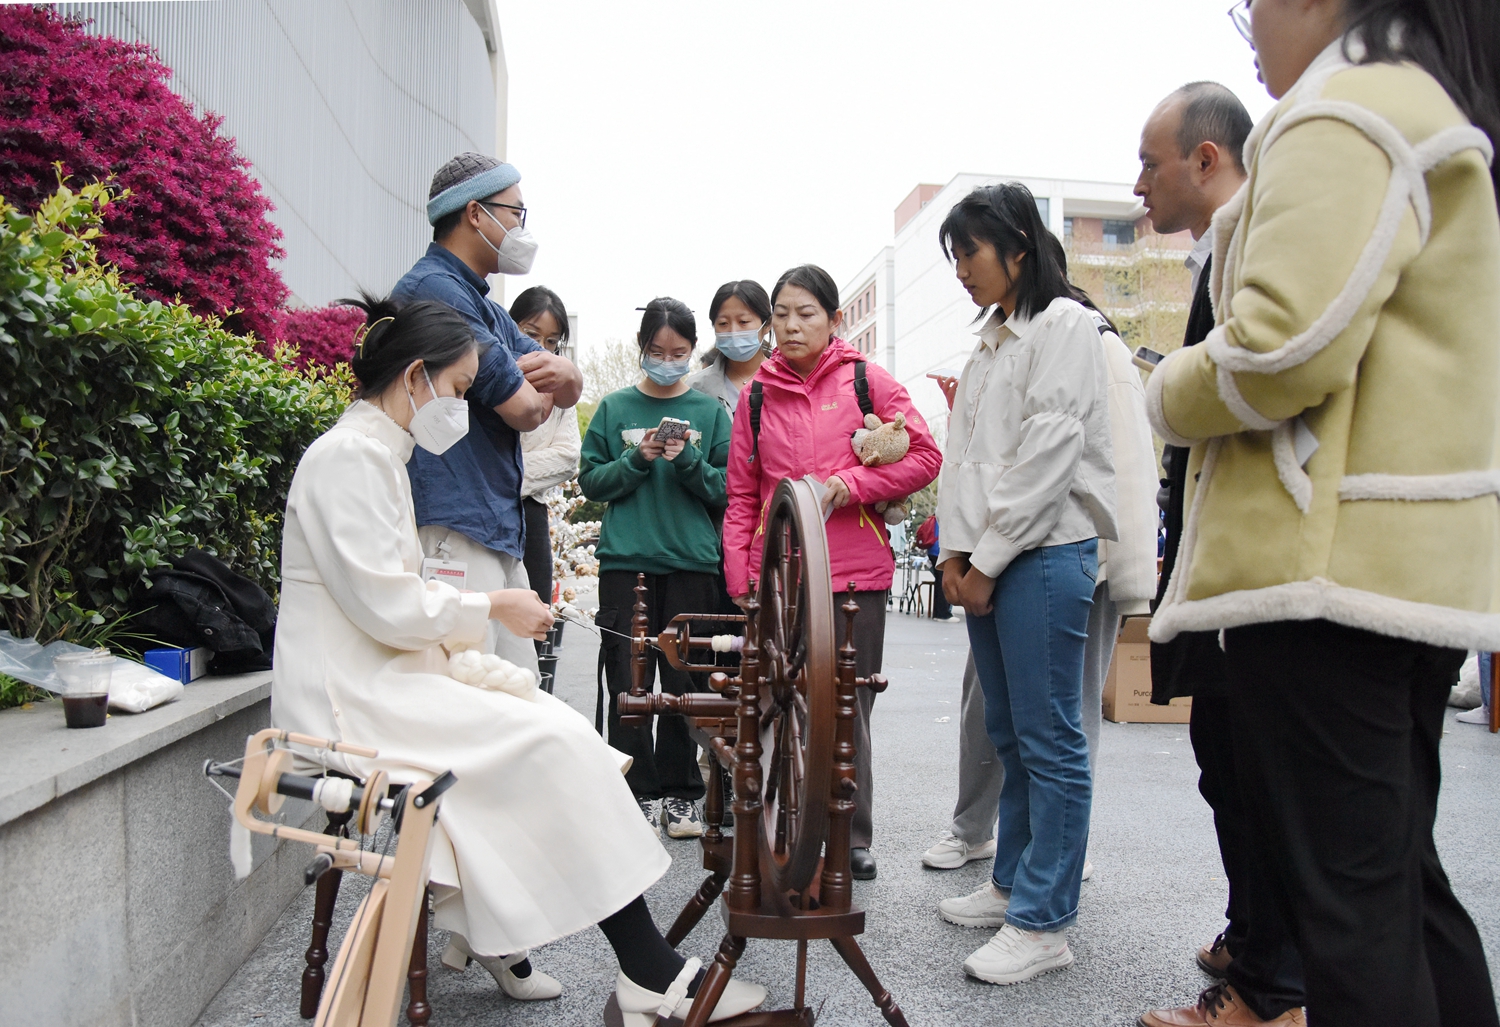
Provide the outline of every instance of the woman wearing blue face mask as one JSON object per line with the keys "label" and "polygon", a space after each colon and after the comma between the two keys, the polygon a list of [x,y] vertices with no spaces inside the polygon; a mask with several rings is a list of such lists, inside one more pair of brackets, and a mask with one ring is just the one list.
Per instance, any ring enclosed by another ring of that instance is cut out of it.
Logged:
{"label": "woman wearing blue face mask", "polygon": [[715,330],[715,348],[704,357],[704,368],[687,376],[688,386],[718,400],[732,419],[736,412],[739,395],[771,351],[769,339],[770,300],[762,286],[751,279],[726,283],[717,291],[709,308],[709,316]]}
{"label": "woman wearing blue face mask", "polygon": [[[629,642],[609,631],[629,633],[637,574],[646,574],[649,633],[658,632],[679,612],[716,610],[719,600],[720,541],[716,523],[725,505],[730,418],[717,400],[689,388],[685,379],[696,340],[695,315],[679,300],[659,297],[646,306],[638,338],[645,378],[638,384],[602,398],[583,440],[579,482],[587,498],[607,503],[596,553],[600,562],[600,607],[596,623],[606,630],[600,647],[608,689],[609,744],[635,758],[627,779],[649,822],[656,823],[656,802],[661,799],[663,823],[670,837],[696,837],[704,830],[695,803],[704,795],[704,784],[685,720],[663,717],[653,735],[650,727],[621,728],[613,698],[630,688]],[[706,684],[659,661],[662,690],[675,694],[706,688]],[[687,423],[678,437],[668,440],[655,437],[664,417]]]}

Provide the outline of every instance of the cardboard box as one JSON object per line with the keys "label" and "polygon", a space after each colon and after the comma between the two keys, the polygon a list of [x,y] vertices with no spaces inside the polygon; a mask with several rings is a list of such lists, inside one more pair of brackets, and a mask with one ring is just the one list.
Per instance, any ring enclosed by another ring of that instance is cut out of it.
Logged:
{"label": "cardboard box", "polygon": [[147,650],[143,655],[145,665],[169,678],[180,681],[184,684],[189,683],[205,675],[208,662],[212,654],[207,648],[195,647],[186,649],[171,647]]}
{"label": "cardboard box", "polygon": [[1147,635],[1150,617],[1130,617],[1123,620],[1102,696],[1103,718],[1118,723],[1188,723],[1192,698],[1186,697],[1175,699],[1167,706],[1155,705],[1150,702],[1152,691],[1149,639]]}

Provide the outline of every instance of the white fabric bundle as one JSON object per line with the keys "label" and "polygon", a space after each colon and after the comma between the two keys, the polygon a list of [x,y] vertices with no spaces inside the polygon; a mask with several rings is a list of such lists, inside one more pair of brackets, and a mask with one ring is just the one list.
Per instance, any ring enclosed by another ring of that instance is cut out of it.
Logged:
{"label": "white fabric bundle", "polygon": [[449,659],[449,674],[457,681],[487,690],[503,691],[523,699],[534,700],[539,688],[536,675],[493,654],[485,654],[474,650],[466,649],[453,652]]}

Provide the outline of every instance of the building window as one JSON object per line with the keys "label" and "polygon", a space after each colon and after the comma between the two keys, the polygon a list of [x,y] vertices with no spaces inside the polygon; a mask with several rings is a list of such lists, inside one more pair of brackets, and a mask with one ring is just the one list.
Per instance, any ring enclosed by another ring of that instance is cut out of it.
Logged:
{"label": "building window", "polygon": [[1133,244],[1135,240],[1135,225],[1133,221],[1104,220],[1102,225],[1103,239],[1106,246],[1124,246]]}
{"label": "building window", "polygon": [[1036,203],[1041,222],[1044,226],[1049,224],[1050,218],[1050,200],[1047,198],[1036,198]]}
{"label": "building window", "polygon": [[1065,242],[1072,242],[1074,231],[1074,219],[1070,217],[1064,218],[1063,227],[1064,228],[1063,237]]}

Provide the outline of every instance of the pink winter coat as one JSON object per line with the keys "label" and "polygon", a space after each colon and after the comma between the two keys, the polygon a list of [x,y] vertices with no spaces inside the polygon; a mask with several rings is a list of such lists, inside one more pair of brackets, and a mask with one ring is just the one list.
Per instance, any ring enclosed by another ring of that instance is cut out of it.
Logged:
{"label": "pink winter coat", "polygon": [[854,364],[862,356],[842,339],[833,338],[812,373],[804,382],[776,352],[762,363],[755,376],[763,388],[758,457],[753,461],[749,386],[742,393],[732,428],[728,475],[728,503],[723,532],[726,586],[731,597],[747,594],[751,575],[759,576],[765,514],[775,487],[783,477],[796,479],[811,474],[821,482],[838,473],[850,489],[851,502],[832,512],[826,526],[831,555],[832,585],[840,593],[852,579],[860,591],[887,590],[892,583],[894,563],[885,524],[872,507],[878,501],[900,498],[924,488],[938,476],[942,454],[904,388],[874,362],[866,362],[866,376],[874,412],[887,422],[898,412],[905,415],[911,448],[899,462],[881,467],[863,467],[852,451],[851,435],[864,424],[854,389]]}

